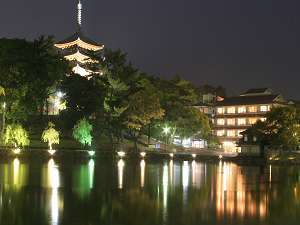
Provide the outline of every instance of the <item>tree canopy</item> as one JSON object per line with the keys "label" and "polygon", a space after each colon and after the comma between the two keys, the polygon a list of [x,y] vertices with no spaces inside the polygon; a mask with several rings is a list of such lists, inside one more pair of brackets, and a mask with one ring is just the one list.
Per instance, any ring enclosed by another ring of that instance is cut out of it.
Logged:
{"label": "tree canopy", "polygon": [[26,119],[28,115],[42,113],[46,101],[50,93],[51,88],[61,80],[69,70],[69,65],[64,59],[54,48],[54,42],[52,37],[42,37],[33,41],[28,41],[21,39],[0,39],[0,84],[5,90],[5,99],[7,107],[7,116],[10,121],[21,121]]}
{"label": "tree canopy", "polygon": [[254,143],[260,143],[264,145],[269,145],[271,148],[283,150],[289,150],[299,148],[300,142],[300,110],[298,107],[290,106],[284,107],[276,107],[271,110],[266,116],[265,122],[259,121],[246,131],[244,132],[247,136],[247,141]]}

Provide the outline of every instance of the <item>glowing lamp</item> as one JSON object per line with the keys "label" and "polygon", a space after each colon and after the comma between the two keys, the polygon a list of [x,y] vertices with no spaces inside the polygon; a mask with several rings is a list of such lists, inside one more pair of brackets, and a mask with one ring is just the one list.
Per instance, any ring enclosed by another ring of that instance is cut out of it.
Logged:
{"label": "glowing lamp", "polygon": [[169,155],[172,159],[174,157],[174,153],[170,153]]}
{"label": "glowing lamp", "polygon": [[224,157],[221,155],[218,156],[220,160]]}
{"label": "glowing lamp", "polygon": [[195,158],[196,158],[196,154],[192,154],[192,157]]}
{"label": "glowing lamp", "polygon": [[21,153],[21,149],[19,148],[15,148],[14,150],[13,148],[13,153],[16,154],[20,154]]}
{"label": "glowing lamp", "polygon": [[143,159],[146,155],[146,152],[140,152],[140,155]]}
{"label": "glowing lamp", "polygon": [[95,155],[95,151],[88,151],[89,156],[92,157]]}
{"label": "glowing lamp", "polygon": [[48,150],[48,152],[51,156],[55,154],[56,152],[56,150]]}
{"label": "glowing lamp", "polygon": [[118,156],[121,158],[122,158],[127,154],[123,151],[119,151],[118,153],[117,151]]}

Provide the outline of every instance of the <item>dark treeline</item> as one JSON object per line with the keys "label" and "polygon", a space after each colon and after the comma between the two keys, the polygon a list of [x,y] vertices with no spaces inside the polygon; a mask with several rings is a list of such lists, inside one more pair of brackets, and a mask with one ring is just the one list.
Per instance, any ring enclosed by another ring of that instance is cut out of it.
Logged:
{"label": "dark treeline", "polygon": [[[84,118],[88,119],[93,126],[93,136],[95,141],[107,140],[115,147],[126,140],[130,140],[136,143],[147,143],[152,138],[169,141],[176,136],[182,138],[195,137],[208,140],[212,145],[216,142],[211,131],[211,125],[207,116],[197,110],[193,106],[202,101],[202,93],[207,92],[213,92],[225,96],[225,90],[220,87],[216,89],[210,86],[197,87],[185,80],[177,76],[170,80],[166,80],[143,73],[134,67],[128,60],[126,55],[120,51],[114,51],[106,49],[99,54],[90,53],[93,61],[86,64],[90,71],[96,71],[87,79],[72,72],[71,66],[54,47],[54,43],[52,37],[42,37],[36,40],[32,41],[16,39],[0,39],[0,100],[2,104],[1,111],[3,117],[2,124],[22,123],[31,133],[35,132],[35,125],[43,126],[50,121],[58,123],[59,128],[64,135],[71,131],[78,120]],[[63,98],[66,108],[56,116],[47,115],[49,104],[49,97],[58,91],[64,93]],[[169,132],[162,132],[167,127]]]}

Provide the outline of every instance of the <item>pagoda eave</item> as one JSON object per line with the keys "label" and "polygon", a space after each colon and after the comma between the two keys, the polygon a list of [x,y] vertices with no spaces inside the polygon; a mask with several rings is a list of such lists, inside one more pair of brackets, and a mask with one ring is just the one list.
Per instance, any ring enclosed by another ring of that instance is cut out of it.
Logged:
{"label": "pagoda eave", "polygon": [[56,47],[60,49],[64,49],[69,48],[76,46],[80,47],[81,48],[93,51],[99,51],[103,49],[104,47],[104,45],[96,45],[89,43],[86,42],[82,40],[78,37],[76,40],[67,42],[60,43],[56,43],[55,46]]}

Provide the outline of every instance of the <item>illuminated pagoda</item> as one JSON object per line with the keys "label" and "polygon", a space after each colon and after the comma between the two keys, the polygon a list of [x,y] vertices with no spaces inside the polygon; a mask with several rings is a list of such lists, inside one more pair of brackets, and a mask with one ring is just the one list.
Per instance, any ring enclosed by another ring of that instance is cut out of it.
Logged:
{"label": "illuminated pagoda", "polygon": [[55,46],[59,49],[67,60],[71,61],[73,65],[73,72],[85,77],[90,77],[88,76],[93,72],[89,70],[85,66],[88,62],[92,62],[89,56],[91,52],[97,53],[101,51],[104,47],[104,45],[98,43],[88,38],[83,34],[82,29],[82,5],[81,0],[78,0],[78,5],[77,10],[78,8],[77,27],[77,32],[68,38],[55,44]]}

